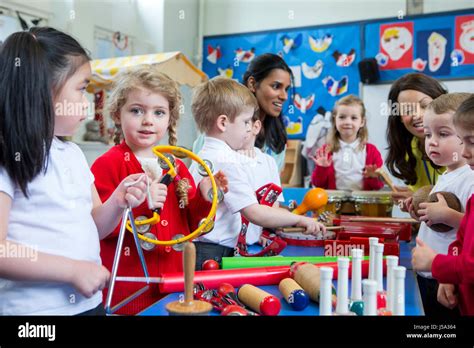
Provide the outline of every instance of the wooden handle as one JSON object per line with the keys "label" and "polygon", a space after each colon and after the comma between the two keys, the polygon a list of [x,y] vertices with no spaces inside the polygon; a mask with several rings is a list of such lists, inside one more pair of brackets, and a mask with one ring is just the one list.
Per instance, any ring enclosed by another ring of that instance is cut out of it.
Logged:
{"label": "wooden handle", "polygon": [[184,273],[185,291],[185,303],[187,304],[192,303],[193,299],[193,287],[194,275],[196,259],[196,252],[195,245],[191,242],[186,242],[183,252]]}
{"label": "wooden handle", "polygon": [[397,192],[398,192],[391,179],[385,171],[381,168],[380,168],[375,171],[380,176],[381,176],[384,181],[385,181],[392,191]]}
{"label": "wooden handle", "polygon": [[410,218],[400,218],[380,217],[352,217],[348,219],[348,221],[353,222],[376,222],[397,223],[409,223],[413,224],[418,223],[418,221],[414,219]]}
{"label": "wooden handle", "polygon": [[[283,227],[282,230],[283,232],[290,233],[304,232],[306,231],[305,228],[301,227]],[[327,226],[326,229],[328,231],[340,230],[344,229],[344,226]]]}

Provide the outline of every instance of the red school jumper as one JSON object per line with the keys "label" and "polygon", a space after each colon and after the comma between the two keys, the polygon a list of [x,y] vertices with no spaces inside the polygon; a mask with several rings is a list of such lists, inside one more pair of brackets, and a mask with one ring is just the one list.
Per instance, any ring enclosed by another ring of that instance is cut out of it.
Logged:
{"label": "red school jumper", "polygon": [[[336,186],[336,182],[334,165],[333,162],[330,166],[324,167],[316,165],[316,166],[312,174],[312,184],[316,187],[332,190],[337,190]],[[366,153],[366,165],[377,165],[379,168],[384,164],[380,153],[374,144],[366,143],[365,149]],[[363,178],[363,190],[380,190],[384,185],[383,181],[377,178]],[[332,158],[332,152],[329,153],[329,158]],[[325,144],[322,148],[324,149],[329,145]]]}
{"label": "red school jumper", "polygon": [[448,255],[437,254],[432,263],[432,276],[437,279],[439,283],[447,283],[457,285],[460,314],[465,315],[474,316],[474,194],[467,202],[465,215],[457,232],[456,240],[449,245]]}
{"label": "red school jumper", "polygon": [[[191,186],[189,190],[189,205],[183,209],[179,208],[178,198],[175,192],[175,180],[168,185],[168,194],[160,215],[161,219],[159,223],[151,227],[150,232],[156,235],[159,240],[171,240],[175,234],[187,235],[196,228],[199,221],[208,215],[211,204],[204,199],[196,188],[193,178],[182,161],[176,159],[178,174],[181,178],[187,178]],[[90,169],[95,177],[95,185],[102,201],[105,202],[124,179],[131,174],[144,173],[140,163],[126,143],[122,141],[120,145],[115,146],[96,160]],[[146,260],[149,277],[157,277],[164,273],[182,271],[182,253],[176,251],[170,246],[162,246],[156,245],[153,250],[147,251],[142,249]],[[117,276],[144,276],[132,234],[127,231],[125,235]],[[158,284],[151,284],[149,290],[117,311],[115,314],[134,315],[148,307],[164,296],[158,292]],[[104,266],[111,272],[115,254],[120,226],[120,222],[113,232],[101,241],[101,257]],[[115,305],[146,285],[145,283],[121,282],[116,282],[111,306]],[[134,217],[143,216],[152,217],[146,201],[141,205],[133,210]],[[103,292],[103,303],[105,304],[107,293],[107,287]]]}

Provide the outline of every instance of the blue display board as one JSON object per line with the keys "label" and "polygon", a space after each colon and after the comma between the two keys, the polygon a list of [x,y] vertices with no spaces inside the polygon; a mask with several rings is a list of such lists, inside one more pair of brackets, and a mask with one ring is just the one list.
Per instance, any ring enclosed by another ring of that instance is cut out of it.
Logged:
{"label": "blue display board", "polygon": [[360,58],[361,47],[360,43],[361,33],[359,24],[307,28],[303,29],[275,31],[263,33],[205,37],[204,44],[203,70],[210,78],[220,75],[235,79],[242,83],[243,75],[252,59],[256,56],[269,52],[281,55],[292,70],[295,78],[294,93],[285,105],[283,109],[284,120],[289,138],[298,139],[304,139],[309,122],[319,113],[325,113],[321,110],[331,110],[336,100],[348,94],[358,94],[358,84],[360,80],[357,65]]}
{"label": "blue display board", "polygon": [[376,57],[379,67],[381,81],[392,81],[409,72],[418,71],[437,78],[474,78],[474,10],[469,13],[419,17],[411,19],[402,19],[394,21],[380,21],[367,24],[364,31],[364,40],[365,44],[364,55],[368,57]]}
{"label": "blue display board", "polygon": [[360,79],[357,64],[362,58],[376,58],[379,66],[381,82],[394,81],[406,73],[417,71],[442,79],[474,78],[474,9],[471,10],[409,17],[403,19],[379,20],[254,33],[204,37],[203,70],[210,78],[221,75],[241,81],[248,65],[254,57],[267,52],[281,55],[291,68],[295,77],[294,94],[284,106],[283,113],[289,139],[304,139],[309,125],[323,119],[322,115],[333,108],[335,101],[346,95],[353,94],[359,95],[359,85]]}

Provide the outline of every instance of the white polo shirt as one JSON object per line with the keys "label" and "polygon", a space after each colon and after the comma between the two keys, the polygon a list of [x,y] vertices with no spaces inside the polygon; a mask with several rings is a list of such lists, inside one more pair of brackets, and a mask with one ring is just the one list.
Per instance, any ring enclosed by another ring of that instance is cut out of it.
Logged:
{"label": "white polo shirt", "polygon": [[[92,206],[91,185],[95,182],[84,155],[77,145],[54,139],[50,150],[47,172],[40,172],[28,186],[29,198],[24,196],[19,188],[12,181],[3,167],[0,167],[0,190],[13,198],[9,218],[7,240],[31,247],[41,252],[67,257],[73,259],[89,261],[101,264],[99,238],[97,229],[91,214]],[[87,300],[69,284],[59,283],[15,281],[0,279],[0,315],[74,315],[94,308],[102,302],[102,295],[100,291]],[[34,255],[28,255],[33,263]]]}
{"label": "white polo shirt", "polygon": [[[443,191],[450,192],[456,195],[462,204],[463,212],[465,211],[467,202],[468,200],[474,192],[474,171],[471,170],[470,166],[467,164],[451,172],[440,175],[437,182],[430,193]],[[449,245],[456,239],[457,229],[453,229],[447,232],[437,232],[428,227],[425,222],[422,222],[419,229],[418,237],[430,247],[438,253],[447,254]],[[422,277],[432,278],[431,272],[418,272]]]}
{"label": "white polo shirt", "polygon": [[339,139],[340,145],[341,146],[340,150],[334,153],[332,157],[335,173],[336,186],[338,190],[362,190],[363,184],[363,169],[365,168],[366,158],[366,153],[365,149],[361,151],[358,149],[361,140],[357,139],[352,143],[346,143]]}
{"label": "white polo shirt", "polygon": [[[197,239],[199,241],[213,243],[232,248],[236,247],[238,237],[241,227],[241,219],[240,210],[253,204],[258,203],[253,187],[253,180],[244,166],[249,164],[251,159],[238,153],[228,146],[225,142],[215,138],[209,137],[205,137],[204,146],[198,154],[202,159],[206,159],[212,162],[214,173],[221,170],[225,173],[228,179],[228,186],[229,190],[224,196],[224,201],[219,204],[217,209],[214,228],[212,231]],[[198,164],[193,162],[189,170],[195,181],[196,185],[203,179],[198,171]]]}
{"label": "white polo shirt", "polygon": [[[264,153],[259,149],[255,147],[256,157],[252,159],[251,164],[245,167],[250,171],[251,176],[254,180],[254,191],[269,183],[275,184],[281,187],[281,182],[277,165],[275,159],[269,155]],[[248,245],[250,245],[258,242],[262,231],[262,227],[249,222],[246,237],[246,241]],[[280,194],[278,198],[278,202],[284,202],[283,194]]]}

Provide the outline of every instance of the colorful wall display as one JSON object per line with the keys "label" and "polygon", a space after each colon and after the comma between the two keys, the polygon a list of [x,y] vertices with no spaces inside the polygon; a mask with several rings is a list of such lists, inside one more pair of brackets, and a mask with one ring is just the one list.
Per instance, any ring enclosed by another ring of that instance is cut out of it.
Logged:
{"label": "colorful wall display", "polygon": [[377,21],[366,24],[364,31],[364,57],[376,57],[379,66],[381,81],[392,81],[409,72],[418,71],[437,78],[472,78],[474,74],[474,14],[447,14],[423,16],[410,19],[399,19],[395,21]]}
{"label": "colorful wall display", "polygon": [[294,88],[290,93],[291,97],[283,109],[283,116],[289,139],[304,139],[309,123],[318,115],[317,109],[331,110],[336,100],[351,93],[358,94],[359,75],[357,65],[360,58],[361,47],[360,42],[361,34],[359,25],[339,25],[284,31],[276,31],[252,34],[206,37],[204,41],[204,58],[203,69],[210,78],[220,75],[235,79],[242,83],[242,78],[249,64],[255,56],[268,52],[281,55],[292,70],[294,75]]}
{"label": "colorful wall display", "polygon": [[309,127],[324,120],[325,112],[332,109],[336,101],[342,97],[351,94],[359,95],[360,78],[357,65],[361,59],[375,57],[379,65],[381,83],[392,81],[409,72],[419,71],[441,79],[474,78],[474,10],[423,16],[406,17],[402,19],[369,21],[242,34],[204,37],[203,71],[211,78],[220,75],[235,79],[241,82],[249,63],[258,55],[269,52],[281,55],[294,73],[294,89],[283,110],[283,116],[289,139],[305,139]]}

